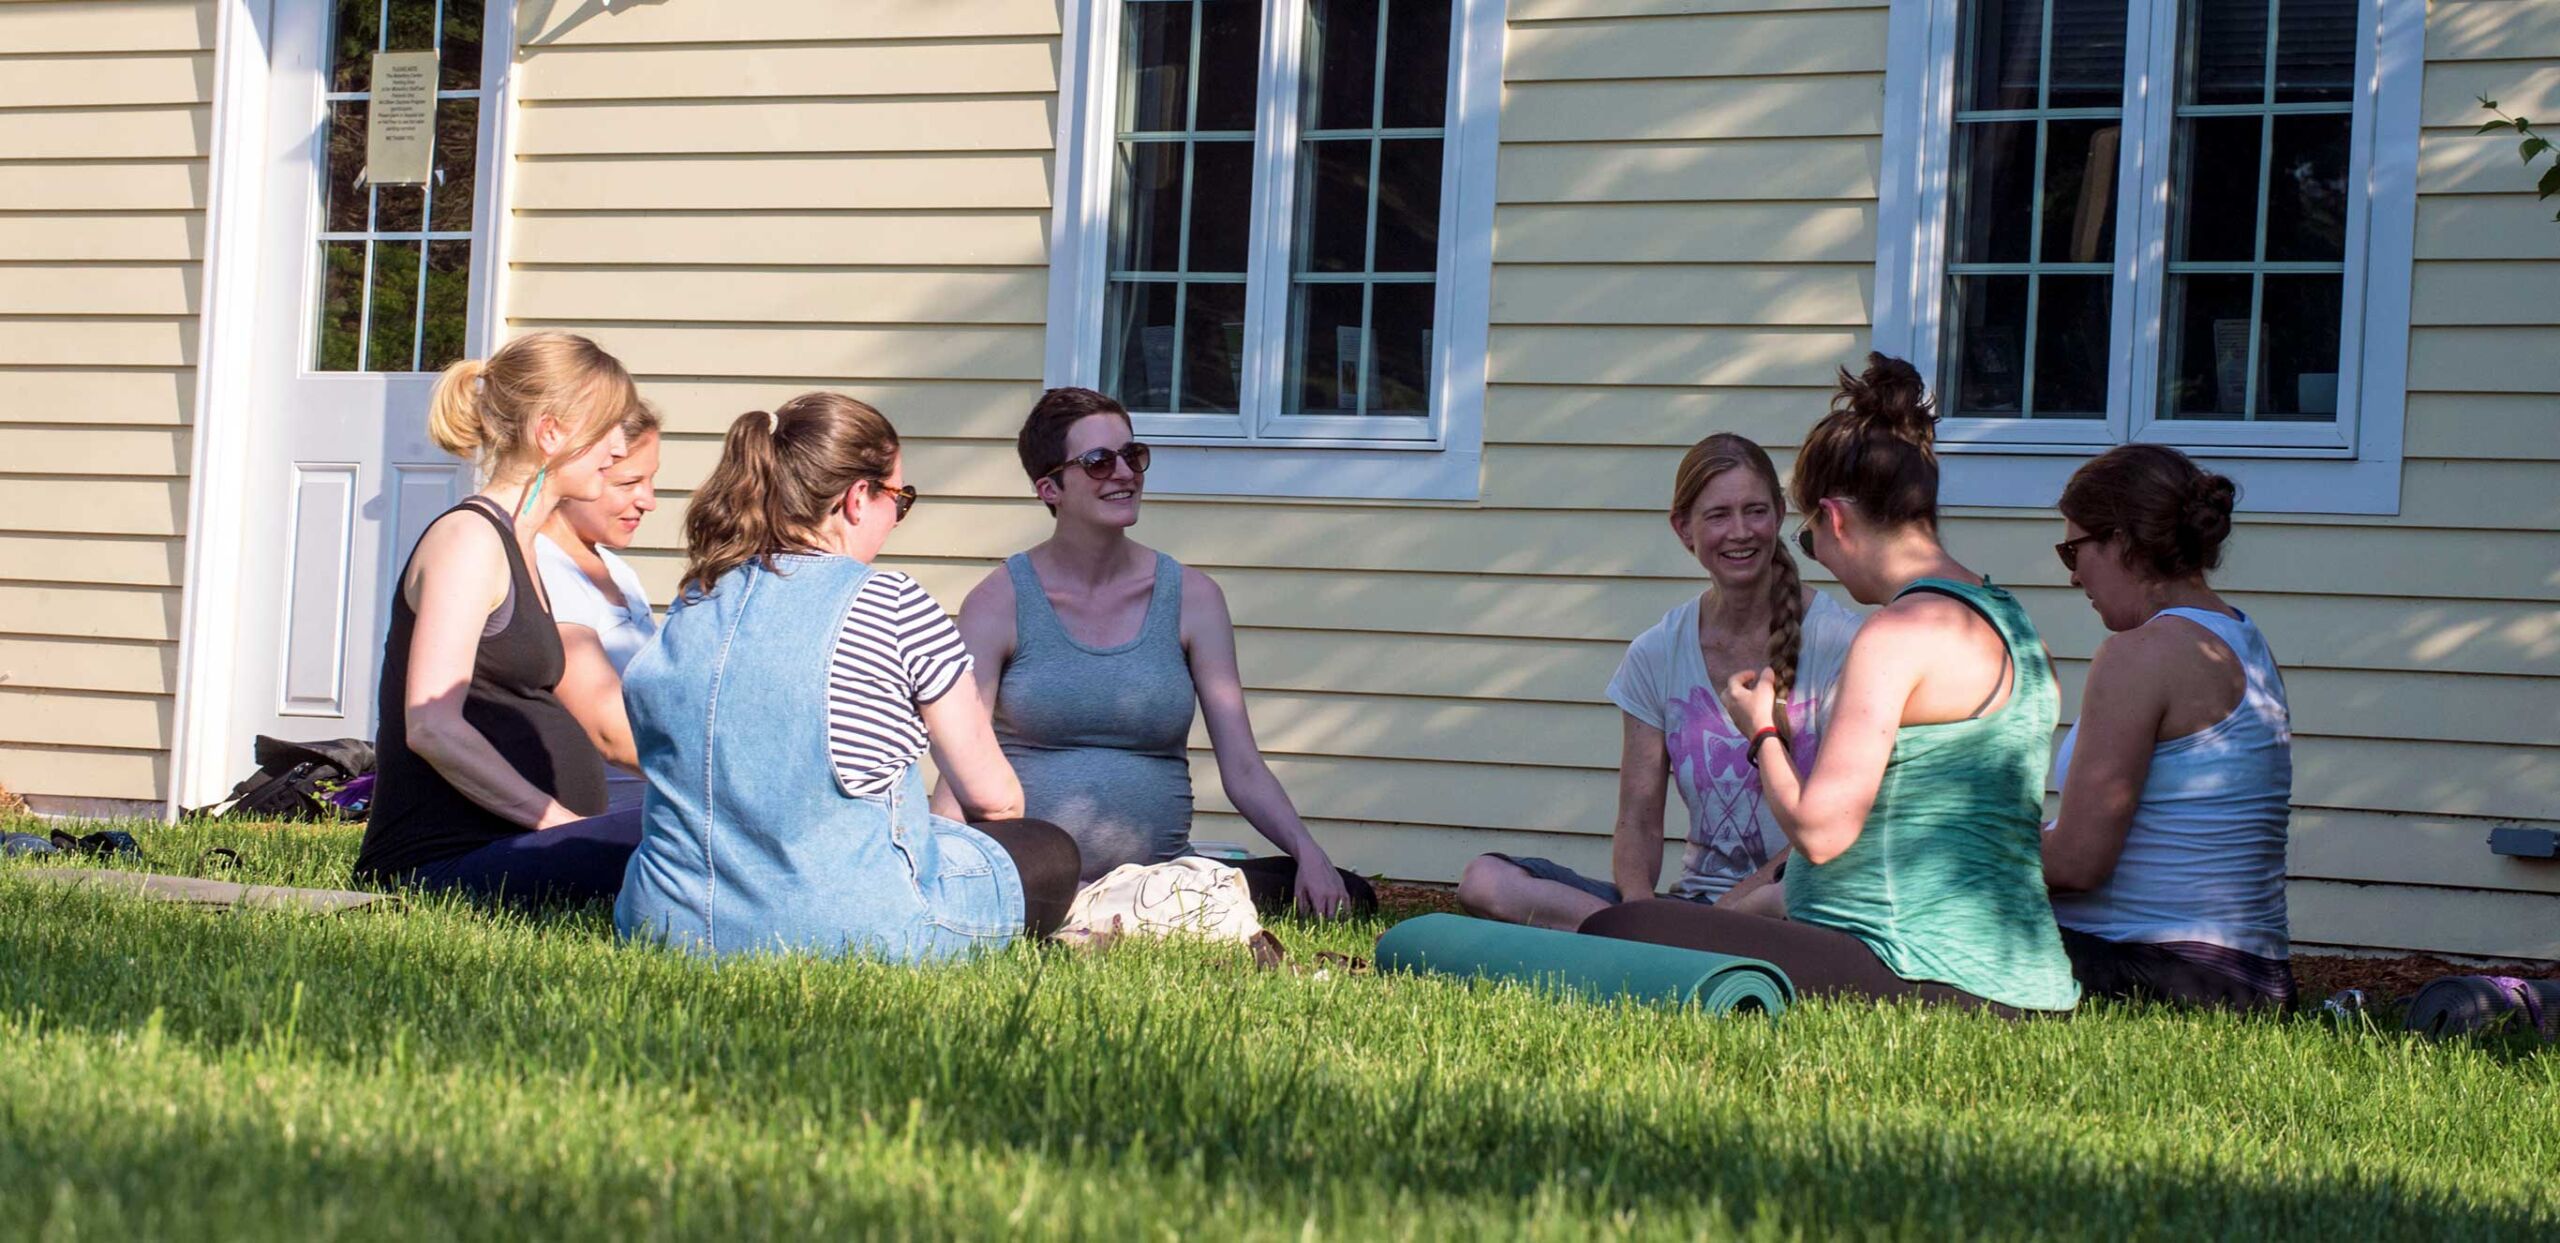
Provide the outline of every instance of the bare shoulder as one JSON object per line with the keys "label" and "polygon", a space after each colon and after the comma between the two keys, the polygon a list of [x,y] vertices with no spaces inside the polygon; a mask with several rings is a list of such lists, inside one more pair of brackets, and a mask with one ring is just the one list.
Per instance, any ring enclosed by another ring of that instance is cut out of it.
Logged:
{"label": "bare shoulder", "polygon": [[1225,597],[1222,589],[1212,577],[1203,571],[1187,565],[1181,565],[1181,583],[1186,612],[1193,603],[1213,604],[1222,612],[1225,607]]}
{"label": "bare shoulder", "polygon": [[2180,617],[2161,615],[2133,629],[2108,635],[2093,656],[2092,677],[2103,670],[2141,677],[2155,684],[2162,676],[2197,675],[2234,663],[2221,639],[2204,626]]}
{"label": "bare shoulder", "polygon": [[1009,619],[1015,602],[1015,594],[1011,575],[1001,563],[969,590],[963,598],[961,612],[963,616],[999,612]]}

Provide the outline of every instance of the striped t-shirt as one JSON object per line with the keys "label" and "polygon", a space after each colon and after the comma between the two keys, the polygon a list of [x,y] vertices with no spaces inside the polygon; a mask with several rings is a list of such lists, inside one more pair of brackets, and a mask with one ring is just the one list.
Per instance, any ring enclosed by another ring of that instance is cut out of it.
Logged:
{"label": "striped t-shirt", "polygon": [[927,733],[918,708],[947,694],[973,666],[955,626],[938,603],[913,580],[900,572],[874,572],[859,590],[842,623],[832,655],[829,679],[829,745],[837,780],[847,794],[859,797],[884,794],[927,748]]}

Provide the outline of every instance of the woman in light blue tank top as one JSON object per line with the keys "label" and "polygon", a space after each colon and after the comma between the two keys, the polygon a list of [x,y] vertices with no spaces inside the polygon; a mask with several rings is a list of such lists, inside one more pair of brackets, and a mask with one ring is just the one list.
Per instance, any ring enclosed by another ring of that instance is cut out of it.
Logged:
{"label": "woman in light blue tank top", "polygon": [[1066,829],[1078,841],[1088,882],[1124,864],[1153,864],[1191,853],[1193,806],[1189,751],[1195,704],[1214,752],[1225,797],[1285,857],[1236,861],[1265,912],[1294,908],[1326,916],[1375,910],[1375,893],[1365,880],[1336,868],[1302,821],[1260,752],[1246,711],[1231,622],[1222,593],[1207,576],[1131,540],[1151,459],[1118,401],[1087,388],[1059,388],[1043,393],[1018,437],[1021,460],[1036,494],[1057,518],[1051,538],[1008,561],[967,596],[959,624],[1004,752],[1019,775],[1030,814]]}
{"label": "woman in light blue tank top", "polygon": [[2283,683],[2267,643],[2251,621],[2212,591],[2205,581],[2230,530],[2235,487],[2166,446],[2130,445],[2106,453],[2080,468],[2060,499],[2066,537],[2056,550],[2111,633],[2092,659],[2082,711],[2055,762],[2062,808],[2044,843],[2045,873],[2076,976],[2091,994],[2252,1008],[2289,1006],[2293,999],[2285,891],[2291,765],[2289,715]]}

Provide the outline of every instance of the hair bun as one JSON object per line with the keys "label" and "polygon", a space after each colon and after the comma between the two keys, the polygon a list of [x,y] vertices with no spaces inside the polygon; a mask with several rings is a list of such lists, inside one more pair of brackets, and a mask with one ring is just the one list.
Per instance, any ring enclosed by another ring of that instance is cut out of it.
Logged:
{"label": "hair bun", "polygon": [[1906,360],[1871,351],[1863,372],[1853,377],[1842,368],[1840,375],[1841,396],[1847,399],[1834,405],[1855,412],[1862,420],[1914,445],[1932,445],[1937,417],[1926,386],[1915,366]]}
{"label": "hair bun", "polygon": [[2210,549],[2220,544],[2230,533],[2237,486],[2228,478],[2220,474],[2200,471],[2190,480],[2182,514],[2182,526],[2196,534],[2204,548]]}

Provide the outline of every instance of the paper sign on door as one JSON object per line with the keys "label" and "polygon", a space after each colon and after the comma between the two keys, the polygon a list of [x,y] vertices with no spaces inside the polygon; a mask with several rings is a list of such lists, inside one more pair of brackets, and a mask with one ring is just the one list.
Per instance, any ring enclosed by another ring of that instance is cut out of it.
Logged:
{"label": "paper sign on door", "polygon": [[368,113],[367,178],[373,185],[416,185],[430,180],[435,132],[434,117],[439,70],[437,51],[379,51],[372,57],[372,86]]}

